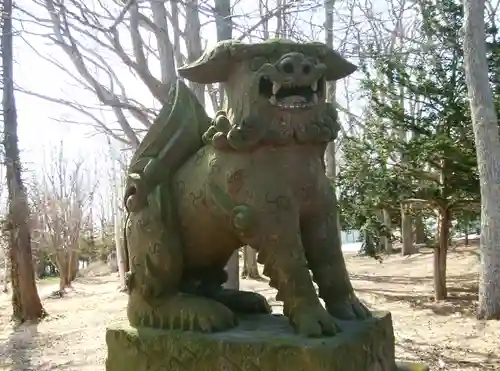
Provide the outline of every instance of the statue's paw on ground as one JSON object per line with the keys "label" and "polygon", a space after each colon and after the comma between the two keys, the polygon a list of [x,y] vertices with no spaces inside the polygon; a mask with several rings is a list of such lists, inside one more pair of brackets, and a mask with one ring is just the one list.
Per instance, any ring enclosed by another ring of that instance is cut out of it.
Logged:
{"label": "statue's paw on ground", "polygon": [[234,290],[228,289],[223,289],[213,296],[213,299],[223,304],[236,313],[253,314],[268,314],[272,312],[270,305],[265,297],[255,292]]}
{"label": "statue's paw on ground", "polygon": [[373,317],[370,311],[355,295],[344,300],[335,302],[333,305],[327,305],[328,312],[333,316],[339,319],[344,320],[363,320]]}
{"label": "statue's paw on ground", "polygon": [[180,294],[167,299],[163,302],[152,305],[148,305],[143,302],[136,305],[129,303],[129,319],[132,326],[137,327],[150,327],[170,330],[174,329],[204,332],[212,332],[223,331],[235,327],[237,323],[234,313],[224,305],[214,300],[196,296],[184,295]]}
{"label": "statue's paw on ground", "polygon": [[292,325],[297,333],[304,336],[311,337],[332,336],[341,331],[337,320],[333,317],[320,305],[316,307],[306,307],[294,309],[292,316]]}

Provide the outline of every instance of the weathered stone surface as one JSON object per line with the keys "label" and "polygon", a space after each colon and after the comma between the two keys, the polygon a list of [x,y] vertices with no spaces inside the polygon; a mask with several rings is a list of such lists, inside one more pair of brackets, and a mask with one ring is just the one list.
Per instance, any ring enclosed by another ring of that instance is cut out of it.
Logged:
{"label": "weathered stone surface", "polygon": [[106,338],[108,353],[106,364],[106,371],[307,371],[397,371],[394,356],[394,339],[391,315],[387,313],[378,313],[374,318],[363,321],[340,322],[343,332],[334,337],[308,338],[294,334],[286,318],[282,316],[254,315],[240,318],[240,323],[236,328],[224,332],[204,334],[194,332],[145,328],[134,329],[125,323],[114,324],[107,329]]}

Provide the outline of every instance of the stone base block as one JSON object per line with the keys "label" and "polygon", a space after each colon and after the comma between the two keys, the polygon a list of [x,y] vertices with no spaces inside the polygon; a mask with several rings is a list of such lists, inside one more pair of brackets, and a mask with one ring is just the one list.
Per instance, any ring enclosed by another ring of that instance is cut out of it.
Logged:
{"label": "stone base block", "polygon": [[237,327],[225,332],[206,334],[190,332],[155,330],[147,328],[132,328],[126,323],[114,324],[107,329],[106,338],[108,353],[106,364],[106,371],[393,371],[397,370],[394,353],[394,337],[391,317],[390,313],[377,313],[374,318],[363,322],[341,322],[343,332],[334,337],[314,338],[305,338],[294,334],[286,318],[282,316],[270,315],[257,315],[241,317]]}

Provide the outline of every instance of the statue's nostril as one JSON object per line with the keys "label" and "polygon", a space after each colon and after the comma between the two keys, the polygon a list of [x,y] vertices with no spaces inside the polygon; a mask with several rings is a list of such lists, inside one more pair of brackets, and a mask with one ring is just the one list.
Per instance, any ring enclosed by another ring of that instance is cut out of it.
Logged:
{"label": "statue's nostril", "polygon": [[283,72],[290,74],[294,72],[294,68],[292,63],[290,62],[285,62],[282,66]]}
{"label": "statue's nostril", "polygon": [[311,72],[312,68],[310,64],[307,64],[303,66],[302,69],[303,74],[307,75],[308,74]]}

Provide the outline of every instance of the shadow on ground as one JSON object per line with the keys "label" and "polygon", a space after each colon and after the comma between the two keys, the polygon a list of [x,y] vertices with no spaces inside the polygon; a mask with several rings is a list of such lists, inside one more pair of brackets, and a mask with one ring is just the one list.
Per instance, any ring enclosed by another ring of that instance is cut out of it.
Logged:
{"label": "shadow on ground", "polygon": [[354,282],[359,281],[365,281],[380,284],[380,283],[404,286],[404,288],[398,289],[386,288],[372,289],[357,287],[356,291],[370,294],[381,297],[389,302],[407,302],[412,308],[432,310],[434,314],[446,316],[459,313],[465,316],[471,316],[475,315],[478,298],[477,274],[466,274],[458,276],[447,276],[447,280],[448,296],[446,300],[435,302],[433,296],[429,294],[412,291],[417,286],[428,284],[432,284],[433,276],[427,276],[418,277],[396,276],[366,275],[352,275],[351,277]]}
{"label": "shadow on ground", "polygon": [[406,339],[396,342],[396,347],[399,347],[408,353],[413,355],[417,359],[423,360],[427,365],[435,367],[431,369],[446,369],[452,367],[458,368],[461,370],[476,369],[487,370],[500,370],[500,355],[492,353],[483,353],[475,352],[470,349],[466,348],[450,346],[440,346],[432,345],[416,342],[410,339]]}
{"label": "shadow on ground", "polygon": [[38,334],[38,325],[34,324],[24,324],[15,327],[12,331],[5,346],[7,348],[2,352],[6,357],[6,362],[9,370],[14,371],[34,371],[38,370],[38,366],[32,364],[31,358],[32,356],[32,352],[36,351],[38,339],[36,339]]}

